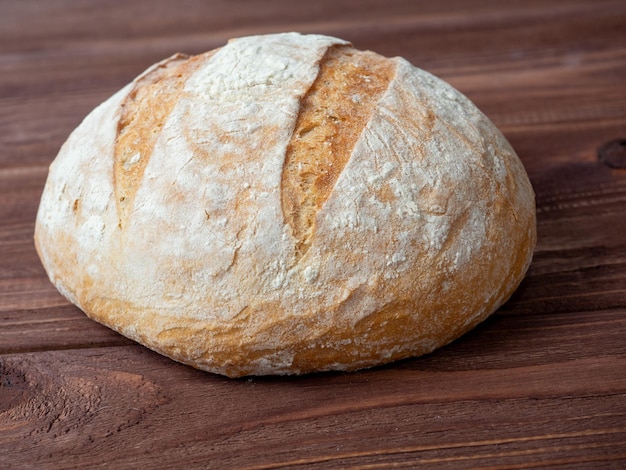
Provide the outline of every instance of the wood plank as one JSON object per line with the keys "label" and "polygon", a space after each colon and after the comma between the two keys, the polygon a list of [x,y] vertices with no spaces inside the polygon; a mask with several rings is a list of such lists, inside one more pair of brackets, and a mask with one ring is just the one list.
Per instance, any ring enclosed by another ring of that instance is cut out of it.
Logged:
{"label": "wood plank", "polygon": [[[370,48],[391,55],[401,55],[447,80],[469,96],[500,125],[529,122],[544,124],[546,118],[561,120],[561,114],[598,119],[598,113],[610,111],[623,118],[626,107],[621,85],[625,51],[618,26],[626,20],[620,1],[594,3],[581,2],[567,8],[556,6],[552,8],[504,7],[485,15],[485,10],[418,13],[400,4],[381,13],[392,27],[372,37],[367,28],[348,37],[359,47]],[[19,17],[4,29],[6,36],[4,45],[23,48],[24,53],[8,52],[0,55],[0,104],[0,124],[8,130],[0,136],[0,150],[16,150],[15,156],[22,162],[49,162],[67,135],[90,110],[154,62],[179,51],[197,53],[222,45],[229,38],[223,30],[208,29],[204,33],[193,29],[161,38],[151,32],[127,38],[123,20],[106,36],[84,33],[77,38],[71,37],[60,44],[50,41],[31,48],[15,39],[23,27],[16,31],[14,24],[19,24]],[[545,101],[558,99],[569,83],[576,85],[569,98],[572,102],[564,110]],[[597,46],[600,27],[605,41],[615,41],[611,51]],[[457,46],[464,43],[479,44],[485,41],[491,44],[472,51]],[[238,10],[222,5],[214,7],[224,14],[236,14]],[[514,112],[501,113],[511,102],[523,105]],[[317,13],[309,21],[308,30],[316,24],[324,26]],[[79,13],[108,16],[112,12],[93,10]],[[54,19],[61,15],[56,6],[49,6]],[[61,21],[79,22],[76,17],[65,15]],[[543,39],[547,35],[556,37],[548,47]],[[576,50],[570,50],[572,41],[577,41]],[[581,108],[581,97],[586,94],[587,98]],[[520,46],[520,34],[524,41],[524,48]],[[257,8],[242,11],[252,14]],[[394,44],[394,50],[386,50],[390,44]],[[540,94],[532,93],[540,85]],[[409,30],[397,28],[399,23]],[[26,96],[28,101],[16,98]]]}
{"label": "wood plank", "polygon": [[[160,467],[210,464],[214,468],[277,468],[290,465],[317,464],[324,468],[358,465],[434,463],[444,468],[463,468],[512,462],[524,455],[527,463],[543,464],[567,458],[576,463],[624,457],[622,444],[626,438],[625,357],[572,358],[551,364],[521,366],[504,370],[487,368],[446,371],[438,368],[403,369],[400,377],[394,367],[349,374],[328,374],[303,377],[230,380],[171,364],[168,360],[137,346],[1,356],[0,363],[4,385],[10,392],[0,401],[1,447],[15,452],[0,457],[0,464],[20,465],[28,462],[29,450],[36,446],[47,450],[38,457],[39,466],[92,466],[101,462],[103,449],[116,449],[106,456],[108,465],[127,468],[149,465],[158,451]],[[560,373],[557,380],[554,375],[555,365]]]}
{"label": "wood plank", "polygon": [[[127,345],[134,343],[111,330],[90,320],[75,306],[71,305],[59,295],[58,307],[50,307],[35,309],[11,309],[0,312],[0,354],[40,351]],[[52,300],[48,301],[48,305],[53,304]]]}
{"label": "wood plank", "polygon": [[[6,0],[0,16],[0,468],[85,468],[105,464],[118,468],[382,468],[426,466],[430,468],[623,468],[626,463],[626,196],[626,171],[608,167],[598,160],[597,150],[606,142],[626,135],[626,4],[621,0],[515,0],[365,1],[321,0],[317,2],[270,1],[266,2],[213,0],[107,2]],[[389,56],[399,55],[444,78],[468,96],[501,128],[525,164],[537,196],[539,241],[529,273],[510,301],[477,329],[431,355],[352,374],[320,374],[294,378],[253,378],[232,380],[194,370],[158,355],[87,319],[53,288],[39,262],[32,241],[34,220],[48,165],[71,130],[95,106],[151,64],[175,52],[197,53],[222,45],[229,37],[287,30],[331,34]]]}

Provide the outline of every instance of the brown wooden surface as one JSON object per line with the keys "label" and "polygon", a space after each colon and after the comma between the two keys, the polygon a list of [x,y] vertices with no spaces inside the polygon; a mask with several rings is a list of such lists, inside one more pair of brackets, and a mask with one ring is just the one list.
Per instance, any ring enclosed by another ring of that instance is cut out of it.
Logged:
{"label": "brown wooden surface", "polygon": [[[425,466],[429,468],[626,468],[626,169],[611,168],[598,160],[597,149],[607,141],[626,137],[626,1],[611,1],[341,1],[296,1],[6,0],[0,1],[0,468],[86,468],[107,464],[113,468],[388,468]],[[49,163],[68,134],[92,108],[154,62],[177,51],[198,53],[221,45],[231,36],[291,30],[325,33],[351,40],[358,48],[399,55],[451,82],[492,118],[521,155],[537,194],[539,241],[529,275],[511,301],[474,332],[428,356],[358,373],[230,380],[176,364],[88,320],[56,292],[47,279],[31,243],[35,214]],[[613,152],[612,165],[626,164],[623,147]]]}

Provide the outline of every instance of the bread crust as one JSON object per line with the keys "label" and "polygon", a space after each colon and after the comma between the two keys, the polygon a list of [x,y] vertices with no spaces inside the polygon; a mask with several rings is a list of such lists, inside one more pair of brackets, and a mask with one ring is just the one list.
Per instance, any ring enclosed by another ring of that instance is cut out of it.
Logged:
{"label": "bread crust", "polygon": [[[459,337],[496,310],[516,289],[529,266],[536,240],[534,194],[521,162],[500,132],[469,100],[444,82],[399,58],[389,59],[366,52],[385,72],[384,85],[354,137],[336,147],[349,155],[342,162],[327,154],[325,162],[344,166],[330,179],[303,188],[304,192],[323,191],[310,213],[306,239],[294,229],[293,206],[284,203],[294,191],[284,180],[288,153],[302,129],[297,123],[329,49],[350,47],[345,41],[325,36],[289,33],[236,39],[219,50],[190,58],[176,56],[154,66],[94,110],[69,137],[51,166],[37,217],[34,243],[54,286],[90,317],[160,353],[203,370],[231,376],[304,373],[328,370],[353,370],[427,353]],[[151,114],[155,122],[128,118]]]}

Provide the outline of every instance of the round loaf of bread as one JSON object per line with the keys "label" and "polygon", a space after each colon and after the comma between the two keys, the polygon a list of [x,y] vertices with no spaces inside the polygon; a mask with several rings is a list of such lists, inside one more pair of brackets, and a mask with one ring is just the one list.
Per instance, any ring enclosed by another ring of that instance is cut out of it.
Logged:
{"label": "round loaf of bread", "polygon": [[496,310],[517,288],[529,265],[536,240],[534,194],[522,164],[502,134],[469,100],[444,82],[399,58],[386,58],[332,37],[289,33],[235,39],[217,50],[191,57],[179,54],[156,64],[91,112],[64,144],[50,169],[37,217],[35,236],[37,249],[47,273],[60,292],[93,319],[168,357],[204,370],[231,376],[303,373],[330,370],[352,370],[428,353],[460,336]]}

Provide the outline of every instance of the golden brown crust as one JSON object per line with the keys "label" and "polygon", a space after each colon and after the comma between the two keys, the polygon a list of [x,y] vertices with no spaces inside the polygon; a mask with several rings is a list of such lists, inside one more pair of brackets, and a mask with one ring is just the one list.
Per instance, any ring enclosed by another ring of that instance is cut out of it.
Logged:
{"label": "golden brown crust", "polygon": [[491,314],[512,294],[529,266],[536,237],[533,191],[521,163],[498,129],[463,96],[443,82],[400,59],[386,59],[369,52],[358,52],[337,38],[283,34],[235,40],[220,50],[187,59],[177,56],[152,68],[91,113],[67,140],[51,168],[37,218],[36,247],[52,281],[64,295],[94,319],[163,354],[198,368],[230,376],[302,373],[325,370],[352,370],[426,353],[455,339]]}

